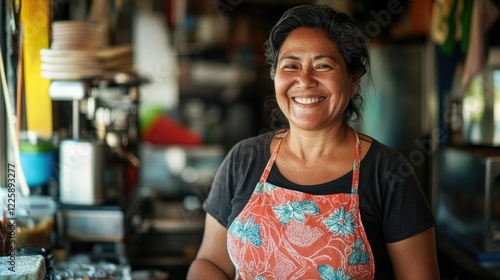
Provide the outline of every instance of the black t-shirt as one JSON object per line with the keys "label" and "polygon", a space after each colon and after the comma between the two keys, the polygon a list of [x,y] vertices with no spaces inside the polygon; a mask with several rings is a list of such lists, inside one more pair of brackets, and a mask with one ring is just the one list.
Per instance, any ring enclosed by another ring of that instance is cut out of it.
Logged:
{"label": "black t-shirt", "polygon": [[[384,145],[374,139],[371,147],[361,162],[359,188],[361,219],[374,255],[376,279],[393,279],[393,273],[392,267],[385,244],[403,240],[431,228],[435,223],[433,214],[409,163],[401,153]],[[269,132],[264,134],[241,141],[232,148],[224,160],[216,175],[210,192],[204,203],[204,209],[222,225],[227,228],[245,206],[261,176],[270,157],[270,142],[275,133]],[[351,193],[352,171],[330,182],[313,186],[303,186],[292,183],[282,176],[274,164],[267,181],[278,186],[316,195],[340,193]]]}

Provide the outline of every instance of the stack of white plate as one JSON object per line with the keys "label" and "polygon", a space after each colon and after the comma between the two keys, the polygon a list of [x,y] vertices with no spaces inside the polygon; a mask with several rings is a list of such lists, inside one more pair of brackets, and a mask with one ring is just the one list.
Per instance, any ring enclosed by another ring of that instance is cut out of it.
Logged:
{"label": "stack of white plate", "polygon": [[40,52],[42,64],[41,65],[41,76],[44,78],[54,80],[73,80],[93,78],[104,74],[105,68],[99,55],[98,50],[63,50],[41,49]]}
{"label": "stack of white plate", "polygon": [[101,26],[92,23],[79,21],[57,21],[52,23],[52,40],[50,49],[42,49],[40,52],[42,64],[41,65],[41,77],[53,80],[72,80],[93,78],[105,74],[106,68],[99,52],[109,46],[109,40],[107,34]]}

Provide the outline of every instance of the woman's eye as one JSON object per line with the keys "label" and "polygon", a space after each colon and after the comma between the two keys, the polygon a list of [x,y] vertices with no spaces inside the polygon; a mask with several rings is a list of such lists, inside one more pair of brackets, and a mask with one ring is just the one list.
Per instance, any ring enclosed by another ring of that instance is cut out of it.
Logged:
{"label": "woman's eye", "polygon": [[296,65],[292,64],[286,64],[288,65],[284,65],[282,68],[285,70],[293,70],[298,68]]}
{"label": "woman's eye", "polygon": [[323,64],[319,65],[315,68],[320,69],[330,69],[332,68],[328,65],[326,64]]}

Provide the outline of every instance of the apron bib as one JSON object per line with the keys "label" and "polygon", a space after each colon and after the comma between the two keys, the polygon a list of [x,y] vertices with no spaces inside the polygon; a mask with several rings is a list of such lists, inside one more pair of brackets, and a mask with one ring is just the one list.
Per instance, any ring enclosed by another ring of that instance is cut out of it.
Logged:
{"label": "apron bib", "polygon": [[281,140],[276,146],[258,184],[247,204],[231,224],[227,234],[227,246],[230,257],[236,269],[236,279],[255,279],[259,280],[270,279],[373,279],[375,272],[374,258],[360,218],[358,189],[360,160],[359,148],[360,144],[358,136],[355,132],[357,141],[355,147],[351,193],[344,193],[325,195],[314,195],[284,188],[266,182],[279,150]]}

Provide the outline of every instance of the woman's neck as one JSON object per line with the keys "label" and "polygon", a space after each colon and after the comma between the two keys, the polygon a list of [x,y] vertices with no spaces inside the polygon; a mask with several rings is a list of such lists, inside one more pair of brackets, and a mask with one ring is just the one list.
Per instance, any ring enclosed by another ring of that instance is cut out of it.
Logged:
{"label": "woman's neck", "polygon": [[331,129],[320,132],[316,132],[302,131],[297,129],[291,128],[283,140],[282,146],[294,157],[305,161],[306,162],[312,162],[327,155],[331,156],[334,152],[347,147],[351,150],[354,139],[353,129],[343,122],[340,126],[331,128]]}

